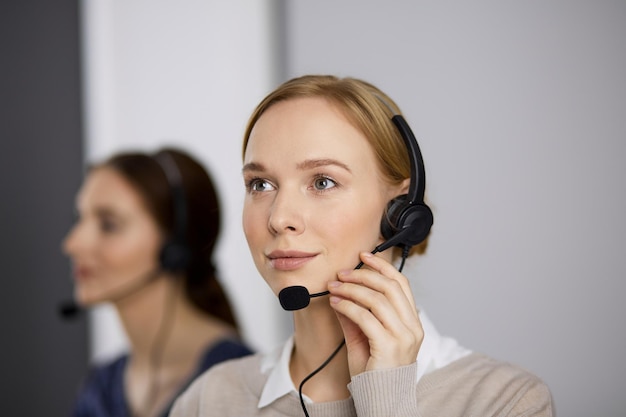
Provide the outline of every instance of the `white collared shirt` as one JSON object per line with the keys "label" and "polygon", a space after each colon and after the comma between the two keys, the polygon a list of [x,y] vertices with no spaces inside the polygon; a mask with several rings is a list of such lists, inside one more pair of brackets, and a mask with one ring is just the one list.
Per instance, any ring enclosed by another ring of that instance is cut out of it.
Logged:
{"label": "white collared shirt", "polygon": [[[424,312],[420,310],[419,316],[424,332],[424,338],[417,357],[417,382],[423,375],[443,367],[454,361],[471,353],[471,351],[459,345],[455,339],[441,336]],[[289,369],[289,365],[294,343],[292,335],[283,346],[264,356],[261,362],[261,373],[269,375],[258,404],[258,408],[265,407],[277,399],[292,392],[297,394],[299,390],[294,386]],[[304,396],[305,401],[312,402]]]}

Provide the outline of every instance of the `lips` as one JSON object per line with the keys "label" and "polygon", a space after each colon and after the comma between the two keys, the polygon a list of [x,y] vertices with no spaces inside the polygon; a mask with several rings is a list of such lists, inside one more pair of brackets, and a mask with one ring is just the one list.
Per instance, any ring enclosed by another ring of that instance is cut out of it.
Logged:
{"label": "lips", "polygon": [[91,269],[87,267],[81,266],[75,266],[73,269],[73,275],[75,280],[78,281],[82,281],[88,279],[92,276],[93,273]]}
{"label": "lips", "polygon": [[266,257],[269,259],[270,263],[274,269],[282,271],[290,271],[295,270],[303,266],[315,258],[318,254],[298,251],[273,251]]}

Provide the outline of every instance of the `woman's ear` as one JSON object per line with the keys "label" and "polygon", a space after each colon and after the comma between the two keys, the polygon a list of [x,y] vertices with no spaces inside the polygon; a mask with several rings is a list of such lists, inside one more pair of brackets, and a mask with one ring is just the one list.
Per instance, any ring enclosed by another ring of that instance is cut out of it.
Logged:
{"label": "woman's ear", "polygon": [[389,200],[390,201],[394,199],[399,196],[408,194],[410,183],[410,178],[406,178],[401,182],[397,185],[389,188],[388,190],[388,194]]}
{"label": "woman's ear", "polygon": [[409,190],[410,184],[410,178],[407,178],[403,180],[400,187],[400,194],[407,194]]}

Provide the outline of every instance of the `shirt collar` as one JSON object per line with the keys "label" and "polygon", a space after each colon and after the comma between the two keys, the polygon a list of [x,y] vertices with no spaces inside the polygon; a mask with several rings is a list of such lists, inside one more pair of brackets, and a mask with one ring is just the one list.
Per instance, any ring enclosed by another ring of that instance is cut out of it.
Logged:
{"label": "shirt collar", "polygon": [[269,374],[259,400],[258,408],[265,407],[277,399],[291,392],[297,392],[291,378],[289,370],[289,364],[294,344],[293,334],[287,339],[282,348],[279,347],[272,352],[264,356],[261,362],[261,374]]}
{"label": "shirt collar", "polygon": [[[417,357],[418,366],[416,383],[424,375],[442,367],[472,352],[461,347],[455,339],[441,336],[424,312],[420,310],[419,316],[424,332],[424,338]],[[258,408],[265,407],[279,398],[292,392],[297,395],[298,391],[294,385],[290,375],[289,365],[294,343],[293,334],[282,346],[265,355],[261,362],[261,374],[269,374],[259,400]]]}

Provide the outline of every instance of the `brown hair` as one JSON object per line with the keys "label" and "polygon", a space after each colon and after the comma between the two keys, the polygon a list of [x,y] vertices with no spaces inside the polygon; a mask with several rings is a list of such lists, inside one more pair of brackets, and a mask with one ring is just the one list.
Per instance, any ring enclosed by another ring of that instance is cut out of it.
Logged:
{"label": "brown hair", "polygon": [[[405,179],[410,177],[410,163],[406,147],[399,132],[391,120],[394,114],[401,114],[400,110],[394,101],[378,88],[368,82],[350,77],[340,78],[330,75],[304,75],[285,82],[264,98],[255,109],[250,117],[244,134],[242,154],[244,154],[253,128],[263,113],[276,103],[298,98],[315,97],[323,98],[340,110],[357,129],[362,132],[370,144],[376,156],[380,171],[387,182],[391,185],[398,185]],[[412,248],[411,253],[424,254],[428,244],[428,237],[423,242]]]}
{"label": "brown hair", "polygon": [[159,150],[155,155],[138,152],[118,153],[97,166],[113,168],[130,182],[143,198],[147,208],[157,222],[166,238],[173,236],[177,232],[176,227],[173,185],[168,178],[163,166],[155,159],[165,154],[172,158],[180,174],[180,178],[186,210],[186,228],[184,232],[185,244],[190,252],[190,261],[183,274],[185,293],[188,299],[199,309],[209,315],[214,316],[238,328],[232,307],[221,285],[216,278],[216,272],[213,262],[213,254],[220,230],[221,222],[220,204],[216,189],[206,169],[196,160],[181,150],[168,148]]}

